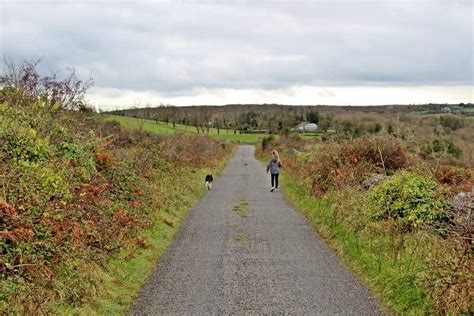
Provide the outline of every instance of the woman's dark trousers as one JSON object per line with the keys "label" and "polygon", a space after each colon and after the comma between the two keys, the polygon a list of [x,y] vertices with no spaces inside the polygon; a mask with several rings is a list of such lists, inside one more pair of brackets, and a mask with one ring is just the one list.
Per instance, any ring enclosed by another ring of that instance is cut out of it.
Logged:
{"label": "woman's dark trousers", "polygon": [[271,174],[271,183],[272,187],[277,188],[278,188],[278,182],[279,174]]}

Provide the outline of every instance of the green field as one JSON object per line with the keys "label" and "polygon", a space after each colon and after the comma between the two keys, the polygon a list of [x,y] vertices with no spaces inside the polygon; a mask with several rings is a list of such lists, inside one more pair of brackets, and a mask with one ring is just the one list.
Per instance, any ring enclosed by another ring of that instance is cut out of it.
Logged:
{"label": "green field", "polygon": [[[198,133],[196,127],[179,124],[176,124],[174,128],[171,123],[168,124],[164,122],[157,122],[153,120],[140,119],[129,117],[105,114],[101,114],[98,116],[107,121],[118,121],[124,128],[135,129],[142,129],[146,131],[162,135],[172,135],[178,133],[191,133],[196,134]],[[220,129],[219,134],[217,129],[211,128],[208,134],[205,131],[204,135],[207,135],[213,136],[233,142],[244,143],[254,143],[260,141],[264,137],[268,135],[264,134],[243,134],[237,133],[235,135],[233,130]]]}
{"label": "green field", "polygon": [[321,141],[323,136],[323,135],[327,135],[336,133],[336,131],[334,130],[329,130],[325,132],[320,131],[314,132],[305,132],[297,133],[302,139],[309,140],[313,139],[314,140]]}

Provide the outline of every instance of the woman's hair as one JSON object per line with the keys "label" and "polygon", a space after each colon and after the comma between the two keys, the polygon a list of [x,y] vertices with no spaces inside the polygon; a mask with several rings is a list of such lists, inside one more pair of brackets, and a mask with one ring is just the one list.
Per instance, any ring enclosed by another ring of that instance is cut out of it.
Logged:
{"label": "woman's hair", "polygon": [[280,161],[280,156],[277,150],[274,150],[273,149],[272,154],[276,159],[277,157],[277,161],[281,162]]}

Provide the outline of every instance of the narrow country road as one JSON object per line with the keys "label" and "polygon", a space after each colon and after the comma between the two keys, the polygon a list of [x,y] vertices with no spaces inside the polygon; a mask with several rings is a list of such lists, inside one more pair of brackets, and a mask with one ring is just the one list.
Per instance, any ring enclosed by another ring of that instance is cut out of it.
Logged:
{"label": "narrow country road", "polygon": [[305,218],[290,206],[280,192],[269,193],[269,180],[263,164],[254,158],[254,147],[241,145],[221,176],[214,184],[213,190],[207,192],[191,210],[172,244],[161,258],[157,268],[145,284],[129,311],[130,315],[183,314],[193,315],[208,314],[265,314],[378,315],[382,313],[368,291],[342,265],[336,256],[310,227]]}

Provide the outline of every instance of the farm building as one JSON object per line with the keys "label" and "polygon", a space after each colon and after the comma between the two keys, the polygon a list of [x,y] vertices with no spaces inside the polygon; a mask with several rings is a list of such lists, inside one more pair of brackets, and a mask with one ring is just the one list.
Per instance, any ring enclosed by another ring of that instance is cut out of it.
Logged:
{"label": "farm building", "polygon": [[295,128],[292,128],[293,131],[302,132],[316,132],[318,125],[314,123],[303,122],[293,127]]}

